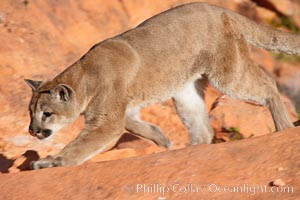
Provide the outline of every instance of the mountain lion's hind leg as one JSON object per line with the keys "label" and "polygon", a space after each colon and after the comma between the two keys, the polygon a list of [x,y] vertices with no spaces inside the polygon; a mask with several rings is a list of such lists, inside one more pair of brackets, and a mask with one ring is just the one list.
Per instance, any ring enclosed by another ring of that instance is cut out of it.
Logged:
{"label": "mountain lion's hind leg", "polygon": [[205,104],[204,99],[204,95],[203,91],[206,85],[206,78],[203,78],[191,83],[187,85],[179,92],[173,97],[173,100],[177,111],[183,123],[188,129],[190,136],[190,144],[192,145],[206,143],[211,143],[214,135],[214,131],[210,125],[208,115]]}
{"label": "mountain lion's hind leg", "polygon": [[[273,120],[275,125],[276,131],[280,131],[285,129],[294,127],[294,126],[289,117],[286,109],[281,99],[275,82],[261,69],[256,65],[252,62],[251,66],[245,66],[253,69],[247,70],[241,75],[236,74],[236,78],[229,83],[226,81],[226,84],[220,84],[215,82],[214,77],[211,81],[215,87],[219,89],[223,93],[235,98],[246,100],[251,100],[259,103],[268,107],[272,115]],[[227,77],[222,77],[223,81],[224,80],[228,80]]]}
{"label": "mountain lion's hind leg", "polygon": [[153,141],[158,145],[164,147],[168,149],[171,149],[172,145],[169,139],[162,131],[159,127],[150,123],[145,122],[140,119],[140,109],[137,108],[132,110],[126,111],[125,124],[125,128],[130,132],[138,136],[140,136],[149,139]]}
{"label": "mountain lion's hind leg", "polygon": [[[207,73],[210,81],[213,85],[223,93],[235,98],[255,101],[268,107],[272,115],[277,132],[285,129],[294,127],[288,115],[288,113],[283,103],[280,98],[280,95],[275,82],[267,73],[252,60],[249,49],[243,37],[239,38],[232,37],[233,41],[229,41],[218,48],[222,56],[218,58],[212,67]],[[226,54],[222,53],[226,51]]]}

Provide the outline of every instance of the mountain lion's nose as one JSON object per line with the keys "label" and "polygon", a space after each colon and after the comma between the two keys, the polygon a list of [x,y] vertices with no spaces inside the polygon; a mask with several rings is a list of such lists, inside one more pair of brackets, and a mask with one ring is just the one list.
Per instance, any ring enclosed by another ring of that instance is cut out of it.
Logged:
{"label": "mountain lion's nose", "polygon": [[31,127],[30,125],[29,130],[30,135],[35,136],[36,136],[36,134],[40,133],[40,130],[39,129],[32,126]]}

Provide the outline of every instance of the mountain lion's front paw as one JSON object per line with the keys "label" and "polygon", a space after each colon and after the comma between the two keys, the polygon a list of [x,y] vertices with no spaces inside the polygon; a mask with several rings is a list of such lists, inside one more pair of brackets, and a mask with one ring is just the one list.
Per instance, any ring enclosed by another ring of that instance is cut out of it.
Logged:
{"label": "mountain lion's front paw", "polygon": [[62,159],[61,157],[57,157],[57,158],[50,156],[46,156],[48,157],[35,161],[31,162],[31,168],[35,170],[45,168],[47,168],[61,166],[63,165]]}

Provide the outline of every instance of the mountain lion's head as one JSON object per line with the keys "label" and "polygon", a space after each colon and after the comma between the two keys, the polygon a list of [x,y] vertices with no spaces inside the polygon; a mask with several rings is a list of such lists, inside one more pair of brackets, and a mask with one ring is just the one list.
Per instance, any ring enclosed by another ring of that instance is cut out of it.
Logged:
{"label": "mountain lion's head", "polygon": [[70,86],[63,84],[53,85],[53,83],[43,83],[40,81],[36,81],[25,79],[25,81],[32,89],[33,94],[29,106],[30,116],[31,122],[30,120],[29,132],[31,135],[36,137],[39,139],[43,139],[48,137],[62,128],[69,124],[77,118],[79,114],[76,110],[76,99],[74,90]]}

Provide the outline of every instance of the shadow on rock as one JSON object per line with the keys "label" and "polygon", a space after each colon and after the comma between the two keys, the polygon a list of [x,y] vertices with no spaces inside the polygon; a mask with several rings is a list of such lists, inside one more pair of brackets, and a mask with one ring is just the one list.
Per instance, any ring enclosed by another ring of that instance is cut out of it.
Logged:
{"label": "shadow on rock", "polygon": [[125,133],[125,134],[121,136],[121,137],[118,141],[114,147],[114,148],[118,148],[124,144],[129,143],[136,140],[140,140],[140,138],[134,135],[129,133]]}
{"label": "shadow on rock", "polygon": [[9,159],[5,156],[2,154],[0,154],[0,172],[2,173],[6,173],[10,172],[8,170],[11,166],[12,168],[12,166],[14,162],[14,160],[10,159]]}
{"label": "shadow on rock", "polygon": [[300,119],[297,121],[293,122],[294,126],[300,126]]}
{"label": "shadow on rock", "polygon": [[10,159],[5,156],[2,154],[0,154],[0,172],[3,173],[7,173],[14,172],[31,170],[30,164],[31,162],[39,159],[40,157],[36,151],[32,150],[28,150],[23,154],[15,159]]}
{"label": "shadow on rock", "polygon": [[30,165],[31,162],[34,161],[38,160],[40,157],[36,151],[32,150],[29,150],[25,152],[22,156],[22,157],[26,158],[24,162],[21,163],[23,164],[18,165],[17,169],[18,168],[21,171],[31,170]]}

